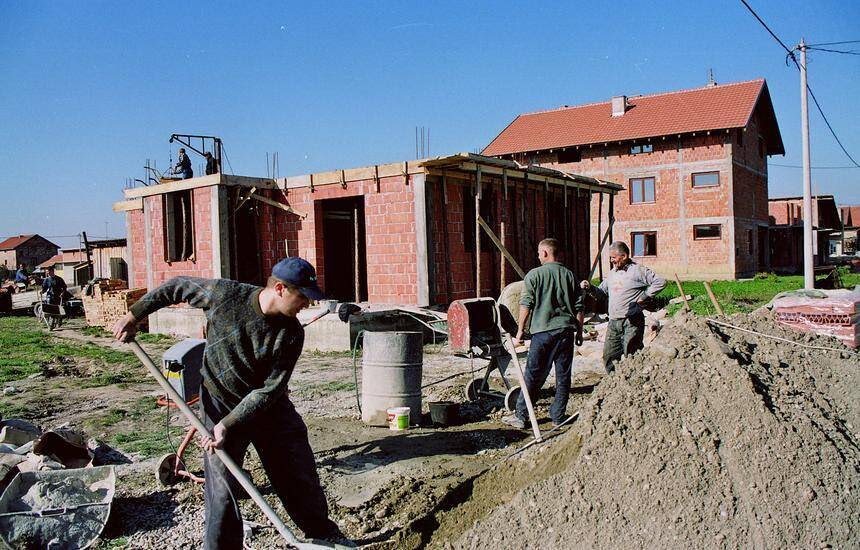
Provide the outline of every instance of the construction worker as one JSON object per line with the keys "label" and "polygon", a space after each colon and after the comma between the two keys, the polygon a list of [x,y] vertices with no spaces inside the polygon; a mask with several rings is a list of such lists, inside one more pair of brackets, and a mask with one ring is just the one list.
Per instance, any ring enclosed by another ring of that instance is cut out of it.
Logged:
{"label": "construction worker", "polygon": [[[204,439],[203,445],[206,450],[223,449],[241,466],[248,444],[253,444],[274,489],[291,518],[309,537],[332,540],[342,536],[337,526],[329,519],[327,502],[320,484],[305,424],[289,399],[288,383],[303,346],[304,330],[295,316],[312,301],[324,297],[317,284],[315,270],[306,260],[295,257],[283,260],[275,265],[265,288],[224,279],[212,280],[188,277],[174,278],[143,296],[113,328],[115,337],[123,342],[133,339],[138,322],[161,308],[182,302],[204,310],[207,318],[207,339],[202,370],[203,381],[200,393],[204,423],[215,439]],[[205,528],[204,549],[241,549],[243,544],[243,525],[238,503],[242,490],[221,461],[207,452],[204,456],[205,488]]]}
{"label": "construction worker", "polygon": [[[529,271],[525,276],[520,302],[518,329],[515,341],[517,345],[523,340],[526,322],[531,315],[530,329],[531,339],[524,377],[526,390],[531,398],[535,397],[547,378],[550,368],[555,366],[556,380],[556,393],[549,412],[554,426],[561,424],[564,420],[570,391],[574,346],[582,343],[583,310],[584,296],[577,284],[574,273],[558,261],[560,246],[558,239],[548,238],[539,242],[538,251],[540,266]],[[521,429],[525,427],[528,416],[525,399],[522,392],[517,401],[515,414],[502,418],[505,423]]]}
{"label": "construction worker", "polygon": [[219,173],[218,163],[211,153],[207,151],[203,154],[206,160],[205,173],[206,175],[210,175]]}
{"label": "construction worker", "polygon": [[42,291],[45,295],[48,304],[57,305],[60,303],[67,290],[67,285],[62,277],[55,274],[55,268],[51,266],[47,268],[47,276],[42,282]]}
{"label": "construction worker", "polygon": [[189,179],[193,177],[193,172],[191,162],[184,148],[180,148],[178,154],[177,162],[168,175],[168,178],[175,179]]}
{"label": "construction worker", "polygon": [[623,241],[616,241],[609,246],[609,257],[612,268],[599,287],[594,287],[586,280],[582,281],[581,286],[586,291],[590,290],[600,298],[608,298],[609,322],[605,338],[603,358],[605,368],[609,372],[614,371],[614,363],[624,355],[630,355],[643,348],[644,329],[645,325],[643,307],[648,299],[657,295],[666,285],[666,281],[648,268],[631,260],[629,248]]}

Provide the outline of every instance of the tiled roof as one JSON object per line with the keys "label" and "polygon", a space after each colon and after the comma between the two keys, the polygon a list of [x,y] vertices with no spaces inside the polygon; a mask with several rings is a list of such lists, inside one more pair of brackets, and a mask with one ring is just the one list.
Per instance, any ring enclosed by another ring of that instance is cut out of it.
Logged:
{"label": "tiled roof", "polygon": [[63,258],[63,254],[58,254],[41,263],[36,267],[41,268],[46,268],[54,265],[58,263],[62,263]]}
{"label": "tiled roof", "polygon": [[32,238],[36,236],[35,234],[31,234],[27,235],[21,235],[10,237],[0,243],[0,251],[5,250],[13,250]]}
{"label": "tiled roof", "polygon": [[860,226],[860,205],[839,205],[840,216],[845,227],[856,227]]}
{"label": "tiled roof", "polygon": [[783,154],[784,150],[766,84],[764,78],[750,81],[628,98],[628,109],[622,116],[613,117],[611,101],[530,113],[520,115],[485,148],[482,155],[493,156],[574,146],[732,128],[745,127],[762,99],[764,103],[761,107],[768,126],[765,130],[769,154]]}

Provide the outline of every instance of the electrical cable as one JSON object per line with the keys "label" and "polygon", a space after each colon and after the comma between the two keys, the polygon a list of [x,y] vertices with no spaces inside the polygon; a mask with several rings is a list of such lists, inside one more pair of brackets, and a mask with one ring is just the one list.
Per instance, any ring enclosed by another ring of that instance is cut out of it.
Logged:
{"label": "electrical cable", "polygon": [[[855,166],[812,166],[811,169],[816,170],[824,170],[828,169],[832,170],[851,169],[855,169],[859,167]],[[774,163],[769,163],[769,166],[785,167],[790,168],[805,168],[801,165],[794,165]]]}
{"label": "electrical cable", "polygon": [[830,42],[823,43],[809,44],[806,46],[815,46],[813,47],[822,46],[836,45],[849,44],[860,43],[860,40],[850,40],[846,41]]}
{"label": "electrical cable", "polygon": [[846,51],[842,50],[835,50],[831,49],[821,48],[806,46],[806,49],[811,50],[833,53],[852,55],[860,55],[860,53],[856,50],[850,50]]}
{"label": "electrical cable", "polygon": [[[787,53],[787,59],[790,58],[793,62],[798,70],[801,70],[800,65],[794,53],[794,50],[789,49],[776,35],[750,6],[746,0],[740,0],[744,5],[767,31],[780,45]],[[808,82],[806,88],[824,121],[837,143],[845,154],[854,165],[860,168],[860,166],[848,152],[841,142],[823,111]],[[809,48],[805,44],[804,47]]]}

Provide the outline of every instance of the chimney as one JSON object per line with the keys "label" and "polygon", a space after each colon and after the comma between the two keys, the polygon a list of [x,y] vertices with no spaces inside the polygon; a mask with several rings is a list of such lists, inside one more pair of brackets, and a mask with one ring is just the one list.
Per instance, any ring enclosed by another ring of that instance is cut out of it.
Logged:
{"label": "chimney", "polygon": [[626,112],[628,105],[627,96],[614,96],[611,101],[612,107],[612,116],[617,117],[621,116]]}

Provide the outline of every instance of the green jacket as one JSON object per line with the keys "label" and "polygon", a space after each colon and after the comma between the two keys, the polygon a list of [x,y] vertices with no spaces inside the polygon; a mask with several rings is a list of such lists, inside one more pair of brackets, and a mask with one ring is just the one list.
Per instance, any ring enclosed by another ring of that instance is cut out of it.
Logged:
{"label": "green jacket", "polygon": [[531,334],[570,327],[578,327],[577,313],[583,311],[584,301],[584,294],[581,290],[573,272],[559,262],[549,262],[529,271],[526,275],[519,305],[528,308],[531,312],[530,330]]}

